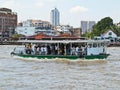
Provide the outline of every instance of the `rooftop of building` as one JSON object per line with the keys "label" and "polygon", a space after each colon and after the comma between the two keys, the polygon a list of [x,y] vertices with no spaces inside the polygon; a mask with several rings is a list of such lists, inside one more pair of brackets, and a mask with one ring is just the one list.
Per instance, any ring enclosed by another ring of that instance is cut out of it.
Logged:
{"label": "rooftop of building", "polygon": [[0,8],[0,11],[11,12],[12,12],[12,10],[8,8]]}
{"label": "rooftop of building", "polygon": [[12,12],[12,10],[8,8],[0,8],[0,13],[9,14],[7,13],[17,15],[17,13],[16,12]]}

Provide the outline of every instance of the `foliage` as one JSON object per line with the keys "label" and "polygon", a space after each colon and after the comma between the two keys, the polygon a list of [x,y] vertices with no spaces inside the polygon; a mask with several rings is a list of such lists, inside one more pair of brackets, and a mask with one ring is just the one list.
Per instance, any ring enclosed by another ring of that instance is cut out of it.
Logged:
{"label": "foliage", "polygon": [[20,34],[13,34],[12,37],[13,40],[17,40],[22,37],[24,36]]}
{"label": "foliage", "polygon": [[120,27],[113,24],[113,20],[109,17],[106,17],[104,18],[99,21],[98,22],[98,23],[94,25],[91,33],[87,32],[81,36],[83,36],[89,38],[93,38],[95,36],[99,36],[104,33],[108,30],[110,29],[111,30],[119,36],[120,36]]}
{"label": "foliage", "polygon": [[116,32],[117,36],[120,36],[120,26],[114,26],[116,25],[112,26],[111,25],[111,29],[115,34]]}
{"label": "foliage", "polygon": [[89,32],[87,32],[81,36],[84,37],[85,37],[89,39],[93,38],[93,34]]}
{"label": "foliage", "polygon": [[111,28],[114,24],[113,25],[113,21],[110,17],[106,17],[102,19],[101,19],[97,24],[93,26],[93,29],[91,33],[95,36],[99,36],[103,33],[109,29],[111,29]]}

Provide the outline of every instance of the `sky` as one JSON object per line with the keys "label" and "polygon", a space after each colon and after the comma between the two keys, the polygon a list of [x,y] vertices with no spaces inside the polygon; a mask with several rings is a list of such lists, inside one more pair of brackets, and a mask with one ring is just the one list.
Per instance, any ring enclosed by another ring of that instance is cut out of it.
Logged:
{"label": "sky", "polygon": [[13,12],[17,12],[18,16],[18,22],[26,21],[28,19],[36,19],[48,21],[50,22],[50,11],[55,8],[57,8],[59,10],[60,14],[60,24],[64,24],[64,25],[68,24],[75,27],[80,27],[80,21],[95,21],[97,22],[101,20],[102,18],[107,17],[111,17],[113,19],[114,23],[116,23],[120,22],[120,0],[0,0],[0,7],[3,8],[3,7],[12,9]]}

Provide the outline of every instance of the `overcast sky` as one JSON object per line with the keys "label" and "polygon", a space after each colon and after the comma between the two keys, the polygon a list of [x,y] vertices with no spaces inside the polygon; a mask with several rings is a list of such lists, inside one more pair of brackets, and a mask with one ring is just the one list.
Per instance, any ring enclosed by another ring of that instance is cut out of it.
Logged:
{"label": "overcast sky", "polygon": [[13,12],[17,12],[18,16],[18,22],[24,21],[28,19],[38,19],[43,20],[50,21],[50,12],[53,8],[57,7],[60,13],[60,23],[63,24],[68,24],[75,27],[79,27],[80,26],[80,22],[81,20],[96,21],[96,22],[103,18],[108,16],[112,18],[114,21],[114,23],[116,23],[120,21],[120,0],[0,0],[0,7],[4,7],[9,8],[13,10]]}

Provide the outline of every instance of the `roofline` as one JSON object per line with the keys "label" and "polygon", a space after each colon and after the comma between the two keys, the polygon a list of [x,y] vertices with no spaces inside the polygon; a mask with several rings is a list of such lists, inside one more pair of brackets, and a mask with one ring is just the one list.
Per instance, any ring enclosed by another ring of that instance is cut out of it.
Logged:
{"label": "roofline", "polygon": [[29,43],[67,43],[65,44],[70,43],[103,43],[101,42],[105,43],[103,42],[109,42],[109,40],[81,40],[77,39],[79,40],[19,40],[16,42]]}

